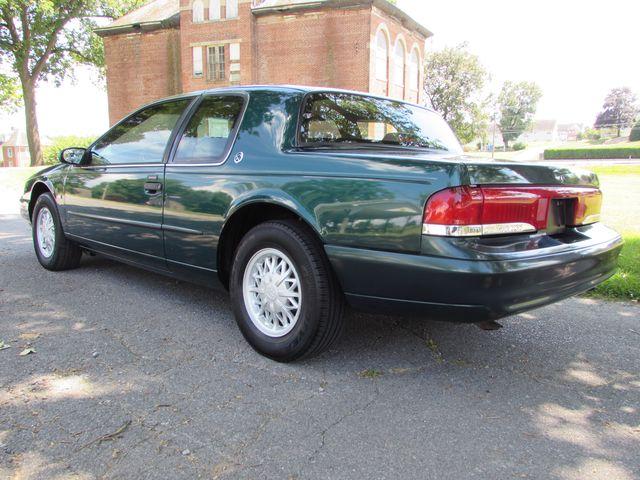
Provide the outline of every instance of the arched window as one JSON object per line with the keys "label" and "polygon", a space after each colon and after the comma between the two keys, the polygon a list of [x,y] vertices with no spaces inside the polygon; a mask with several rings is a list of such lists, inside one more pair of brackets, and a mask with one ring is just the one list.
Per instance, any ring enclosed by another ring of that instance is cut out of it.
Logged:
{"label": "arched window", "polygon": [[382,81],[388,81],[388,51],[389,49],[386,34],[381,30],[379,30],[376,36],[375,45],[375,78]]}
{"label": "arched window", "polygon": [[419,54],[417,48],[414,48],[409,58],[408,73],[408,86],[409,90],[414,91],[419,91],[420,73],[420,59]]}
{"label": "arched window", "polygon": [[220,0],[210,0],[209,3],[209,20],[219,20],[221,17]]}
{"label": "arched window", "polygon": [[394,49],[394,65],[393,72],[394,70],[393,80],[396,86],[404,88],[405,82],[405,47],[403,42],[399,38],[396,42]]}
{"label": "arched window", "polygon": [[226,3],[226,18],[234,18],[238,16],[238,0],[227,0]]}
{"label": "arched window", "polygon": [[204,22],[204,6],[202,1],[200,0],[195,0],[192,5],[192,18],[194,23]]}

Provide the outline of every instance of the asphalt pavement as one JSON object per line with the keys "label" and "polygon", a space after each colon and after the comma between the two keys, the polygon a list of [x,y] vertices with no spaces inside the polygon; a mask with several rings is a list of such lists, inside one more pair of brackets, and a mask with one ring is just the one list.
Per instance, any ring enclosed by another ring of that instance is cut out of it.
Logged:
{"label": "asphalt pavement", "polygon": [[243,339],[234,322],[226,294],[166,278],[101,258],[85,256],[79,269],[55,274],[42,269],[36,261],[27,224],[16,215],[0,215],[0,341],[10,348],[0,349],[0,478],[31,479],[192,479],[196,478],[369,479],[591,479],[624,480],[640,478],[640,305],[578,298],[503,320],[504,329],[487,333],[472,325],[347,313],[345,334],[333,348],[320,357],[295,364],[281,365],[256,354]]}

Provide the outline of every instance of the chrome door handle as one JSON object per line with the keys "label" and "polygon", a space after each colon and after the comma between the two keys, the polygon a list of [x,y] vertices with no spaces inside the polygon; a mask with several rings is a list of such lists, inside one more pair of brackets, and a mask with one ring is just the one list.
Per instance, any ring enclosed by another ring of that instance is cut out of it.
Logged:
{"label": "chrome door handle", "polygon": [[144,189],[145,193],[150,195],[154,195],[158,193],[162,190],[162,183],[158,182],[146,182],[144,185]]}

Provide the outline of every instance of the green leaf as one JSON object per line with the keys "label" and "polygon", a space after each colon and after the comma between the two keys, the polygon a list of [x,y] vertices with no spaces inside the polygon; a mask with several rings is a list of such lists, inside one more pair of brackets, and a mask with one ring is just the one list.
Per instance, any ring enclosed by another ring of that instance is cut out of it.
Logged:
{"label": "green leaf", "polygon": [[535,114],[538,102],[542,96],[542,90],[533,82],[516,82],[506,81],[503,86],[497,101],[500,112],[500,127],[505,145],[508,145],[509,141],[517,139],[529,126]]}
{"label": "green leaf", "polygon": [[15,77],[0,73],[0,110],[11,112],[15,111],[18,106],[22,103],[22,94],[19,87],[17,79]]}
{"label": "green leaf", "polygon": [[425,60],[425,92],[430,101],[432,107],[447,121],[463,144],[469,143],[486,131],[488,117],[485,112],[487,99],[482,93],[489,76],[477,57],[466,50],[466,44],[462,44],[455,47],[450,47],[428,54]]}

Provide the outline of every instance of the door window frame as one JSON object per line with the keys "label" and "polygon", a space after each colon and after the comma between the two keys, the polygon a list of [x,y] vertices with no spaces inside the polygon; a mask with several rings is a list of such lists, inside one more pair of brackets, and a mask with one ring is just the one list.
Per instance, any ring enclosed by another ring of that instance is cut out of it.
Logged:
{"label": "door window frame", "polygon": [[[218,166],[223,165],[228,159],[235,144],[248,107],[250,96],[248,92],[244,91],[226,91],[222,92],[209,92],[201,94],[196,102],[192,103],[188,109],[188,116],[182,118],[179,126],[174,133],[172,140],[171,150],[168,155],[167,165],[174,167],[189,167]],[[220,160],[216,162],[196,162],[184,163],[175,161],[175,155],[185,130],[203,102],[210,97],[230,97],[242,97],[243,103],[236,124],[229,134],[225,148],[220,156],[216,157]]]}
{"label": "door window frame", "polygon": [[[101,169],[110,168],[119,168],[149,166],[161,166],[167,163],[177,132],[181,128],[186,117],[190,114],[193,107],[197,102],[201,95],[191,95],[164,99],[144,105],[122,119],[116,123],[87,147],[84,157],[78,166],[89,169],[97,168]],[[173,128],[165,146],[162,158],[159,162],[131,162],[119,164],[109,164],[91,165],[91,152],[94,147],[114,129],[121,125],[144,110],[162,105],[168,103],[180,101],[183,100],[190,100],[185,107]]]}

